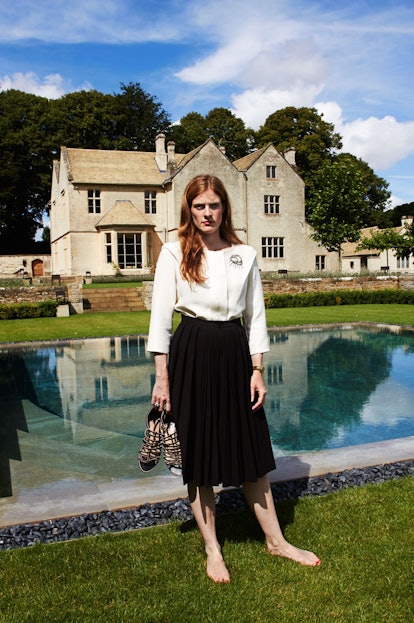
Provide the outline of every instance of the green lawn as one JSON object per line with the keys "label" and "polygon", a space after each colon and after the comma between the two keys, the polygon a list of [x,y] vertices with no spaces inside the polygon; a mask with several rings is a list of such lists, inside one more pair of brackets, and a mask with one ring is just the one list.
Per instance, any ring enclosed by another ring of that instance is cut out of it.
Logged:
{"label": "green lawn", "polygon": [[112,282],[108,282],[85,284],[83,285],[83,289],[106,289],[121,288],[125,288],[142,287],[142,281],[137,282],[127,281],[120,281],[116,283]]}
{"label": "green lawn", "polygon": [[266,554],[262,535],[250,511],[232,513],[218,518],[218,533],[232,578],[230,585],[216,585],[207,578],[201,536],[192,521],[119,534],[85,538],[75,541],[0,553],[0,619],[2,623],[327,623],[407,623],[412,620],[414,604],[412,588],[413,568],[413,513],[414,479],[409,477],[377,485],[370,485],[325,496],[277,504],[278,511],[286,537],[301,546],[314,549],[321,556],[322,564],[317,568],[302,567],[290,561],[272,557]]}
{"label": "green lawn", "polygon": [[[0,320],[0,342],[14,342],[36,340],[48,340],[70,338],[147,334],[150,314],[147,310],[140,312],[115,312],[73,315],[69,317],[55,318],[45,318],[21,320]],[[360,305],[302,308],[268,309],[267,314],[268,326],[281,326],[315,324],[366,321],[393,324],[409,325],[414,326],[414,305]],[[177,316],[175,322],[179,321]]]}

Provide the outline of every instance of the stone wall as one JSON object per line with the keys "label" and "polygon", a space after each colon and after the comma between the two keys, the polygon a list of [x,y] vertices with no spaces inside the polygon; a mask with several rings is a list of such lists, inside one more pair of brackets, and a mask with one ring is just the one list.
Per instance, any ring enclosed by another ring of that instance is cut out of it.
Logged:
{"label": "stone wall", "polygon": [[285,293],[296,294],[309,292],[343,290],[369,290],[392,289],[412,289],[414,286],[414,277],[390,276],[384,276],[360,277],[356,276],[354,277],[330,278],[306,278],[296,279],[279,277],[273,280],[263,280],[263,289],[265,293]]}
{"label": "stone wall", "polygon": [[27,287],[5,288],[0,288],[0,303],[3,304],[28,303],[35,303],[48,300],[56,300],[60,298],[66,298],[67,294],[67,291],[65,287],[46,286],[29,286]]}

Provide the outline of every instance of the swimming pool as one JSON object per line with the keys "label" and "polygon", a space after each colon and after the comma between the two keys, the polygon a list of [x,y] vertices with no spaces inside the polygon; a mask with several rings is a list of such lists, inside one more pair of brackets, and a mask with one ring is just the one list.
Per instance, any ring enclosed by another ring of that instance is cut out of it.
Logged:
{"label": "swimming pool", "polygon": [[[145,351],[146,337],[130,336],[19,345],[0,346],[1,472],[1,497],[15,496],[24,490],[37,489],[43,484],[58,488],[72,479],[107,481],[148,478],[138,470],[136,457],[145,426],[145,417],[149,407],[154,371],[151,357]],[[296,454],[411,436],[414,432],[414,333],[356,327],[345,327],[275,331],[269,333],[271,346],[265,358],[265,379],[268,389],[266,409],[275,456]],[[170,476],[162,462],[150,475]]]}

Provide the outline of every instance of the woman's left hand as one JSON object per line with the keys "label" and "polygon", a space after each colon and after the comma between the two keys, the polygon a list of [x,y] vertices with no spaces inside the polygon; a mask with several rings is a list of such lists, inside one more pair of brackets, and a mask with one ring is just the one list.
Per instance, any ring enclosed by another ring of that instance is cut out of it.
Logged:
{"label": "woman's left hand", "polygon": [[263,406],[267,392],[263,379],[261,372],[257,370],[254,370],[251,377],[250,387],[251,391],[251,396],[252,408],[253,412]]}

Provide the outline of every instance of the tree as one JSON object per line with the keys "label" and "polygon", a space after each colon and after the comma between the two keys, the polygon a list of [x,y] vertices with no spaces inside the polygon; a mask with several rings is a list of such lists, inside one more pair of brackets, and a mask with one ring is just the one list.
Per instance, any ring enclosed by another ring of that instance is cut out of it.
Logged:
{"label": "tree", "polygon": [[359,168],[355,163],[336,161],[324,165],[315,178],[313,191],[309,203],[309,220],[314,230],[311,237],[330,251],[337,251],[340,256],[342,243],[346,241],[355,242],[359,239],[361,228],[364,222],[364,214],[368,207],[364,185]]}
{"label": "tree", "polygon": [[402,217],[412,215],[410,216],[414,216],[414,202],[402,204],[388,211],[388,214],[391,220],[391,225],[395,227],[401,225]]}
{"label": "tree", "polygon": [[179,124],[171,126],[169,133],[169,138],[175,142],[177,153],[188,153],[206,141],[209,137],[207,130],[205,117],[199,113],[195,112],[191,112],[181,118],[181,119]]}
{"label": "tree", "polygon": [[95,90],[70,93],[50,103],[53,116],[55,146],[57,151],[62,144],[68,147],[98,149],[114,149],[117,140],[116,127],[115,101],[113,95],[105,95]]}
{"label": "tree", "polygon": [[253,130],[246,128],[243,120],[237,117],[228,109],[218,107],[213,109],[205,116],[195,112],[192,112],[182,118],[179,124],[172,126],[170,136],[175,143],[177,152],[186,153],[192,150],[210,138],[218,145],[224,147],[227,155],[231,160],[236,160],[244,156],[250,152],[254,143],[254,134]]}
{"label": "tree", "polygon": [[407,225],[403,231],[397,232],[395,229],[389,228],[379,231],[371,231],[369,236],[362,237],[357,247],[357,250],[368,249],[376,249],[380,251],[385,251],[394,250],[397,258],[407,258],[414,254],[414,223]]}
{"label": "tree", "polygon": [[230,110],[223,108],[214,108],[205,117],[206,123],[206,127],[208,134],[216,144],[225,148],[226,153],[231,160],[236,160],[248,154],[251,150],[253,142],[253,131],[246,128],[244,122],[233,114]]}
{"label": "tree", "polygon": [[144,91],[138,83],[130,83],[126,85],[121,83],[121,93],[114,96],[114,115],[115,123],[113,148],[123,150],[153,151],[157,134],[162,131],[167,132],[171,124],[170,117],[156,98]]}
{"label": "tree", "polygon": [[52,122],[48,99],[14,90],[0,92],[0,253],[24,252],[29,241],[33,240],[47,206],[50,194],[50,181],[53,153]]}
{"label": "tree", "polygon": [[385,179],[376,175],[366,162],[348,153],[341,153],[333,158],[345,164],[349,163],[355,165],[359,171],[363,183],[365,187],[366,201],[366,208],[364,211],[364,227],[376,226],[382,229],[391,225],[390,214],[386,211],[391,194],[388,188],[389,184]]}
{"label": "tree", "polygon": [[291,147],[296,149],[296,161],[298,172],[304,180],[308,188],[312,188],[314,175],[326,162],[330,160],[336,151],[342,147],[341,136],[334,131],[334,125],[323,120],[323,115],[318,113],[315,108],[303,108],[287,107],[271,114],[255,135],[258,148],[264,146],[270,142],[274,143],[281,154]]}

